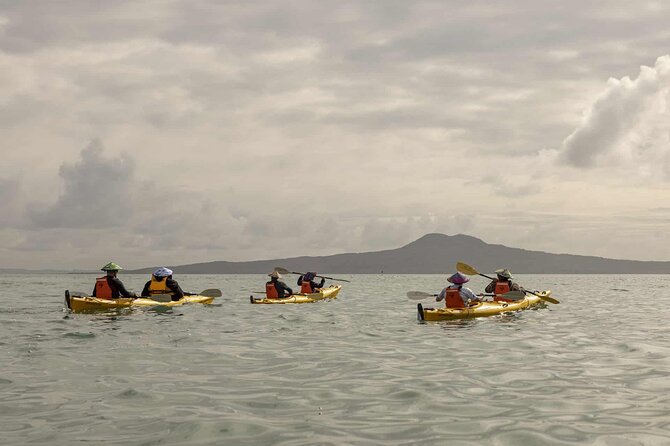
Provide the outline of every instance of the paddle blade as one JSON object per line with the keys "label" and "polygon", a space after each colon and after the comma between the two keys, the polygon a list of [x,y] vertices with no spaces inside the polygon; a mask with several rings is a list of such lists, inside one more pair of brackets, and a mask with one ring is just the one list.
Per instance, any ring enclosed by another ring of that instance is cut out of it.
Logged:
{"label": "paddle blade", "polygon": [[172,301],[172,296],[169,294],[157,294],[159,295],[155,295],[148,297],[146,297],[157,302],[161,302],[163,303]]}
{"label": "paddle blade", "polygon": [[525,298],[525,293],[521,291],[517,291],[515,290],[506,293],[502,295],[503,298],[515,301],[521,300]]}
{"label": "paddle blade", "polygon": [[68,293],[72,296],[83,297],[89,297],[90,295],[90,294],[85,292],[79,291],[71,291]]}
{"label": "paddle blade", "polygon": [[469,265],[465,263],[461,262],[457,262],[457,271],[466,275],[479,275],[478,271]]}
{"label": "paddle blade", "polygon": [[221,297],[222,293],[220,289],[206,289],[197,294],[207,297]]}
{"label": "paddle blade", "polygon": [[435,294],[431,294],[426,292],[416,291],[410,291],[408,292],[407,293],[407,298],[411,300],[417,300],[424,299],[438,296]]}
{"label": "paddle blade", "polygon": [[280,274],[287,274],[291,273],[286,269],[281,267],[276,267],[275,266],[274,271]]}
{"label": "paddle blade", "polygon": [[[538,297],[542,300],[553,304],[558,304],[560,303],[557,299],[553,298],[548,295],[544,294],[540,294],[527,290],[523,290],[527,293],[534,295]],[[546,293],[549,294],[550,292]]]}

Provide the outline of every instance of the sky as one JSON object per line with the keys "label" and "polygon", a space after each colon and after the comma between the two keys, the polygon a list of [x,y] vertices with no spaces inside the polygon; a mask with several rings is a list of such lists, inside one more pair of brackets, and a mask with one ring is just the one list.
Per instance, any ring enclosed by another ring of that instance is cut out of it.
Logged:
{"label": "sky", "polygon": [[531,250],[642,260],[670,260],[670,3],[661,1],[540,1],[536,0],[444,1],[243,1],[117,0],[112,2],[0,0],[0,268],[92,269],[113,260],[126,268],[222,260],[237,261],[397,248],[429,233],[468,234],[492,243]]}

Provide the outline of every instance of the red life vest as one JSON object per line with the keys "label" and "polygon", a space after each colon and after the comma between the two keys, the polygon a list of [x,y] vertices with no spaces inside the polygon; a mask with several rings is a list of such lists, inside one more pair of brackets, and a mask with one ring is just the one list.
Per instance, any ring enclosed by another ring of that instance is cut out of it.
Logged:
{"label": "red life vest", "polygon": [[464,308],[465,304],[460,294],[460,290],[457,288],[446,288],[445,303],[447,308]]}
{"label": "red life vest", "polygon": [[314,292],[311,285],[311,281],[303,279],[301,283],[301,293],[310,294]]}
{"label": "red life vest", "polygon": [[107,280],[107,276],[103,276],[105,277],[96,278],[96,286],[95,284],[96,292],[96,297],[100,299],[112,299],[112,294],[113,292]]}
{"label": "red life vest", "polygon": [[511,302],[513,301],[502,297],[502,295],[509,292],[510,291],[510,287],[509,282],[505,281],[504,282],[498,281],[496,283],[495,290],[495,294],[494,301]]}
{"label": "red life vest", "polygon": [[266,283],[266,297],[269,299],[275,299],[279,298],[279,295],[277,290],[273,282],[271,281]]}

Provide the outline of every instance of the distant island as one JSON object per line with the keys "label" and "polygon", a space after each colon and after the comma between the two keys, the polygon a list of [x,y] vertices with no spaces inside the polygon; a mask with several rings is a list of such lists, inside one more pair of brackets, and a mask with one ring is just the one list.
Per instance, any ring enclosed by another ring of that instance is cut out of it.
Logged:
{"label": "distant island", "polygon": [[[670,261],[641,261],[610,259],[601,257],[551,253],[513,248],[495,244],[489,244],[477,238],[461,234],[450,236],[443,234],[431,233],[397,249],[358,253],[347,253],[325,256],[307,256],[266,260],[238,262],[218,261],[171,266],[175,273],[186,274],[245,274],[268,273],[277,265],[293,271],[316,271],[324,273],[357,274],[417,274],[430,274],[454,272],[456,261],[466,262],[484,273],[490,273],[499,268],[506,267],[516,274],[659,274],[670,273]],[[150,273],[155,267],[125,271],[131,273]]]}

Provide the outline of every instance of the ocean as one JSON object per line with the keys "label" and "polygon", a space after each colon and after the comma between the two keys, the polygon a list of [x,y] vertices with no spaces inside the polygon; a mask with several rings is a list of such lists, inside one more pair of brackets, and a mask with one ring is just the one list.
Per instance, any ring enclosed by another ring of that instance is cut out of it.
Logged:
{"label": "ocean", "polygon": [[[519,275],[515,279],[529,289],[550,289],[560,304],[494,317],[464,321],[422,323],[416,320],[416,302],[406,299],[407,290],[438,292],[445,284],[446,275],[339,275],[349,280],[336,300],[299,305],[249,305],[249,294],[264,289],[265,275],[175,275],[186,292],[219,287],[224,294],[212,304],[130,310],[101,314],[70,314],[64,309],[63,290],[92,291],[94,274],[24,274],[0,276],[0,444],[25,445],[380,445],[670,445],[670,275]],[[148,276],[119,274],[127,287],[139,292]],[[475,277],[468,285],[479,293],[487,283],[486,279]],[[287,276],[288,285],[295,285],[295,277]],[[424,306],[441,305],[426,299]]]}

